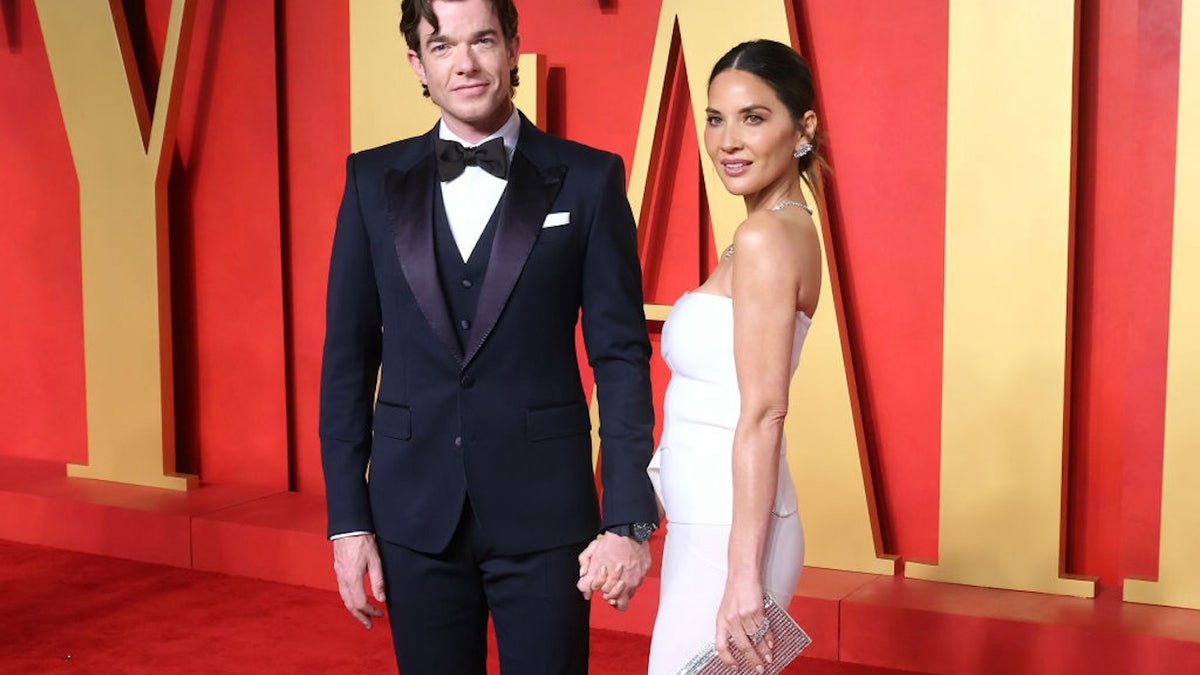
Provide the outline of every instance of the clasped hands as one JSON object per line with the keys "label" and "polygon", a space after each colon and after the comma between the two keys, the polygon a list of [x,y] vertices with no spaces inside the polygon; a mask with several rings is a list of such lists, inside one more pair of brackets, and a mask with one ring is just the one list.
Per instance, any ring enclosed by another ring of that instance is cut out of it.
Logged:
{"label": "clasped hands", "polygon": [[617,609],[624,611],[649,571],[651,560],[648,542],[639,543],[631,538],[611,533],[604,533],[589,544],[579,556],[580,576],[577,587],[589,601],[594,593],[599,591],[606,602]]}

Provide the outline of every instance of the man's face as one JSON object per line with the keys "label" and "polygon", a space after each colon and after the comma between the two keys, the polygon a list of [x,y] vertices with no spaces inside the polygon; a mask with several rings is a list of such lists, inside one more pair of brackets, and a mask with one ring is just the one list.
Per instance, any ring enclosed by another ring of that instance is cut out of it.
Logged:
{"label": "man's face", "polygon": [[510,72],[516,66],[520,37],[515,35],[511,43],[506,43],[498,18],[487,0],[434,0],[433,9],[439,23],[439,31],[435,33],[433,27],[423,18],[418,27],[420,52],[408,51],[409,61],[422,83],[428,87],[431,98],[441,109],[444,122],[455,133],[468,142],[477,142],[500,127],[511,113],[511,93]]}

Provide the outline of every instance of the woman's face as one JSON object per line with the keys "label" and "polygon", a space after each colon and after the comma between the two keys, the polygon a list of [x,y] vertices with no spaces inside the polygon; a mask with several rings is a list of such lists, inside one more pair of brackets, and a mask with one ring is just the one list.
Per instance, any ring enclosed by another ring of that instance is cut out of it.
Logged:
{"label": "woman's face", "polygon": [[786,191],[788,185],[798,180],[799,168],[793,153],[806,140],[806,136],[770,86],[757,76],[745,71],[730,69],[717,74],[709,87],[705,143],[707,151],[726,189],[734,195],[749,197],[780,187]]}

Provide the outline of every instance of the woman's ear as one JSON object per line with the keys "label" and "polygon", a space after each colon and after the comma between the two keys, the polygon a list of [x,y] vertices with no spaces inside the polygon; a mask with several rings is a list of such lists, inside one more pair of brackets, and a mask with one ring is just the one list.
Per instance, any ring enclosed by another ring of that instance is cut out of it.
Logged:
{"label": "woman's ear", "polygon": [[816,132],[818,125],[818,118],[814,110],[807,110],[801,120],[801,127],[808,141],[811,142],[815,139]]}

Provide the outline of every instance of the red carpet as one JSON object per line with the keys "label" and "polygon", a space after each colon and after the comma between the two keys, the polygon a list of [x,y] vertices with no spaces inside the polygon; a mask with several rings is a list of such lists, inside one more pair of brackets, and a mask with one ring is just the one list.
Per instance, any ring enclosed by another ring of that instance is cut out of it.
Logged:
{"label": "red carpet", "polygon": [[[78,553],[0,540],[0,673],[148,674],[279,673],[396,673],[386,623],[367,631],[345,614],[335,593],[288,585]],[[648,653],[647,637],[614,631],[593,630],[591,672],[600,675],[643,673]],[[788,668],[787,673],[810,675],[903,675],[898,671],[807,659]],[[498,672],[493,653],[492,673]]]}

